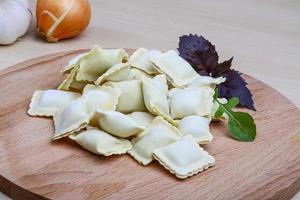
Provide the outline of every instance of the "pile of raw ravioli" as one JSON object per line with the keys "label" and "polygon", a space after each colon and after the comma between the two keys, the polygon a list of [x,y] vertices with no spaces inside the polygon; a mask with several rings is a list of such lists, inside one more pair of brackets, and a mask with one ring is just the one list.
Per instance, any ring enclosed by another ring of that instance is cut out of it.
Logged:
{"label": "pile of raw ravioli", "polygon": [[30,116],[46,116],[53,117],[55,130],[53,141],[67,136],[76,142],[84,148],[93,153],[106,156],[129,153],[136,161],[145,166],[155,159],[164,167],[179,178],[187,178],[215,164],[215,159],[204,150],[199,144],[211,143],[213,137],[209,129],[209,124],[218,107],[213,98],[215,85],[224,82],[224,78],[203,77],[196,73],[192,67],[173,50],[163,53],[159,51],[140,48],[129,57],[128,53],[123,49],[105,49],[95,46],[90,52],[82,54],[70,60],[68,65],[63,68],[62,73],[67,77],[56,89],[42,90],[35,91],[31,100],[28,112]]}

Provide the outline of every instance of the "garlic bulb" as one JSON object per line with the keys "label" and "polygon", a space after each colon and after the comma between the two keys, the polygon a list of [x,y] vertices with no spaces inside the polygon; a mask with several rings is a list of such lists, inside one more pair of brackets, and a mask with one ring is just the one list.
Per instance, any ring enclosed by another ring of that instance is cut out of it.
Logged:
{"label": "garlic bulb", "polygon": [[6,45],[14,43],[15,41],[26,33],[30,25],[32,16],[30,11],[28,8],[28,1],[26,0],[0,0],[0,44],[2,45]]}
{"label": "garlic bulb", "polygon": [[76,36],[82,32],[88,25],[90,20],[91,13],[90,12],[90,8],[88,0],[38,0],[36,8],[37,30],[42,36],[45,39],[49,42],[56,42],[59,40],[69,38]]}
{"label": "garlic bulb", "polygon": [[29,8],[29,4],[28,0],[16,0],[23,4],[26,8]]}

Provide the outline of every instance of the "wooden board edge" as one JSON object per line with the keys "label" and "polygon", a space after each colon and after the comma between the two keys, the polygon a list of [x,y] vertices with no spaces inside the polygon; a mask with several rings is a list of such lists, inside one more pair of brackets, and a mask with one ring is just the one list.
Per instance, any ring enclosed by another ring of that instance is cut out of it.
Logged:
{"label": "wooden board edge", "polygon": [[0,191],[10,198],[11,198],[14,200],[48,200],[50,199],[41,196],[17,185],[12,182],[1,175],[0,176]]}
{"label": "wooden board edge", "polygon": [[90,49],[78,49],[80,50],[75,50],[65,51],[57,53],[45,55],[43,56],[37,57],[27,60],[24,61],[12,66],[7,67],[6,69],[0,70],[0,76],[2,76],[6,74],[11,73],[15,71],[23,69],[24,67],[28,68],[28,67],[40,64],[51,61],[52,60],[55,58],[59,58],[61,57],[70,55],[87,51]]}

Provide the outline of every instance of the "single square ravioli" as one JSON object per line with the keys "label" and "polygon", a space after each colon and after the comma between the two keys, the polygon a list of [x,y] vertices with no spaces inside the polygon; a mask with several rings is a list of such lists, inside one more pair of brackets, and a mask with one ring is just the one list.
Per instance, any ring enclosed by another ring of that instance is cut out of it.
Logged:
{"label": "single square ravioli", "polygon": [[80,94],[72,92],[67,91],[63,91],[50,89],[51,90],[39,90],[35,91],[31,100],[31,102],[29,106],[28,114],[32,116],[54,116],[57,111],[71,102],[71,101],[80,97]]}
{"label": "single square ravioli", "polygon": [[182,137],[182,134],[178,131],[176,127],[173,126],[163,119],[163,118],[159,116],[154,119],[154,120],[150,126],[143,132],[131,141],[133,146],[131,150],[128,153],[136,160],[141,164],[145,166],[149,164],[153,159],[152,155],[154,150],[158,148],[163,147],[174,142],[178,140]]}
{"label": "single square ravioli", "polygon": [[214,165],[215,161],[214,157],[210,155],[197,144],[192,136],[188,135],[182,138],[182,139],[175,142],[164,147],[155,149],[153,153],[153,157],[165,168],[177,177],[181,179],[184,179],[194,175]]}

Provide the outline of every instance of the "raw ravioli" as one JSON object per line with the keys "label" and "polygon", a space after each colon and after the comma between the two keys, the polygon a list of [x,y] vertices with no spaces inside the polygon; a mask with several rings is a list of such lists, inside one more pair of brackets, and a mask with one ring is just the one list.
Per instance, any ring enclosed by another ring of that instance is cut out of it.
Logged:
{"label": "raw ravioli", "polygon": [[128,80],[130,71],[130,65],[127,63],[118,63],[110,68],[95,81],[96,86],[97,85],[100,85],[105,82],[108,81],[112,81],[116,82],[119,81]]}
{"label": "raw ravioli", "polygon": [[215,161],[214,157],[210,155],[194,141],[193,136],[187,135],[180,140],[161,148],[156,149],[153,154],[154,158],[162,165],[173,174],[180,179],[184,179],[190,176],[192,176],[214,165]]}
{"label": "raw ravioli", "polygon": [[104,86],[108,86],[119,89],[121,93],[118,104],[117,105],[117,111],[124,113],[130,113],[136,111],[146,111],[146,108],[144,103],[142,87],[142,81],[140,80],[129,80],[131,81],[111,82],[107,82],[102,85]]}
{"label": "raw ravioli", "polygon": [[154,84],[155,84],[160,88],[167,94],[168,94],[168,84],[167,80],[166,75],[162,74],[158,75],[157,75],[152,79]]}
{"label": "raw ravioli", "polygon": [[167,78],[171,82],[173,86],[178,87],[182,87],[189,84],[190,83],[199,76],[197,72],[193,69],[191,65],[177,54],[174,50],[172,50],[165,53],[160,56],[152,56],[150,57],[150,61],[154,64],[155,68],[160,72],[166,74]]}
{"label": "raw ravioli", "polygon": [[70,135],[69,138],[75,141],[84,148],[91,152],[96,154],[100,154],[105,156],[109,156],[115,154],[124,154],[133,147],[132,146],[130,142],[130,141],[123,139],[118,139],[103,131],[96,129],[90,129],[88,130],[83,132],[78,134],[79,135]]}
{"label": "raw ravioli", "polygon": [[71,103],[57,111],[53,119],[54,119],[55,133],[53,137],[54,140],[64,137],[65,137],[82,129],[86,127],[87,126],[89,122],[89,118],[87,102],[87,98],[83,97],[71,101]]}
{"label": "raw ravioli", "polygon": [[208,118],[203,117],[195,115],[191,115],[184,118],[180,121],[178,128],[184,136],[185,135],[189,135],[193,136],[196,142],[200,144],[204,144],[209,143],[212,141],[213,137],[209,129],[209,125],[211,120]]}
{"label": "raw ravioli", "polygon": [[167,83],[163,81],[162,82],[144,77],[142,81],[143,81],[143,92],[144,100],[146,107],[150,113],[161,116],[171,123],[174,124],[174,122],[171,117],[169,111],[169,107],[167,94],[164,90],[165,86],[161,86]]}
{"label": "raw ravioli", "polygon": [[71,102],[73,100],[80,97],[80,94],[72,92],[67,91],[53,90],[38,90],[34,92],[34,93],[29,106],[28,114],[32,116],[54,116],[55,113],[61,108],[65,106]]}
{"label": "raw ravioli", "polygon": [[118,99],[120,95],[120,90],[114,88],[102,86],[88,85],[87,84],[83,91],[83,96],[87,97],[87,102],[88,110],[90,117],[92,117],[97,109],[99,109],[103,111],[109,111],[116,110],[116,106],[118,102]]}
{"label": "raw ravioli", "polygon": [[79,63],[80,59],[84,57],[86,54],[87,56],[87,53],[83,53],[81,54],[80,54],[74,57],[68,62],[67,66],[64,67],[61,71],[62,74],[69,73],[70,73],[70,72],[76,65],[77,64]]}
{"label": "raw ravioli", "polygon": [[226,78],[222,77],[215,78],[208,76],[200,76],[199,74],[199,77],[192,81],[192,82],[187,86],[191,88],[204,87],[209,87],[213,89],[217,88],[216,87],[216,85],[218,85],[224,82],[225,82]]}
{"label": "raw ravioli", "polygon": [[152,78],[152,75],[150,75],[143,71],[137,68],[132,67],[130,70],[129,75],[128,81],[129,80],[140,80],[144,77]]}
{"label": "raw ravioli", "polygon": [[82,58],[80,59],[78,71],[76,76],[76,80],[79,81],[90,81],[90,82],[94,81],[103,74],[105,73],[105,71],[114,65],[118,63],[122,63],[125,60],[127,60],[128,55],[124,49],[103,49],[97,46],[95,46],[89,53]]}
{"label": "raw ravioli", "polygon": [[77,71],[79,67],[80,66],[76,66],[74,67],[73,67],[69,74],[67,76],[65,80],[63,80],[63,81],[58,87],[59,90],[70,90],[71,84],[77,81],[75,79],[77,72]]}
{"label": "raw ravioli", "polygon": [[134,136],[140,133],[144,130],[144,127],[139,125],[132,119],[128,116],[119,112],[113,111],[109,111],[105,112],[98,110],[96,111],[96,115],[95,117],[98,121],[100,128],[113,135],[119,137],[123,138],[127,138],[133,136]]}
{"label": "raw ravioli", "polygon": [[147,127],[151,124],[155,117],[155,116],[147,112],[134,112],[127,115],[134,120],[137,124],[146,128]]}
{"label": "raw ravioli", "polygon": [[212,112],[213,104],[213,100],[214,90],[209,87],[201,87],[197,88],[191,88],[179,89],[175,88],[173,89],[169,92],[170,102],[170,112],[173,119],[180,119],[187,116],[191,115],[210,116]]}
{"label": "raw ravioli", "polygon": [[78,65],[76,66],[75,66],[67,76],[66,78],[58,87],[59,90],[69,90],[78,92],[82,92],[83,89],[87,83],[88,82],[81,81],[77,81],[75,78],[77,74],[77,71],[79,67]]}
{"label": "raw ravioli", "polygon": [[149,74],[157,74],[159,73],[154,67],[152,63],[150,62],[149,57],[152,56],[160,56],[162,53],[156,50],[150,50],[150,51],[144,48],[139,48],[141,49],[136,50],[129,59],[129,64],[130,62],[131,66],[138,68],[144,71]]}
{"label": "raw ravioli", "polygon": [[131,150],[127,152],[131,155],[131,156],[141,164],[145,166],[149,164],[153,159],[152,155],[154,150],[158,148],[160,148],[172,143],[180,139],[182,135],[178,130],[178,129],[171,125],[161,117],[159,116],[158,118],[157,116],[149,127],[145,129],[145,131],[131,141],[133,146]]}

